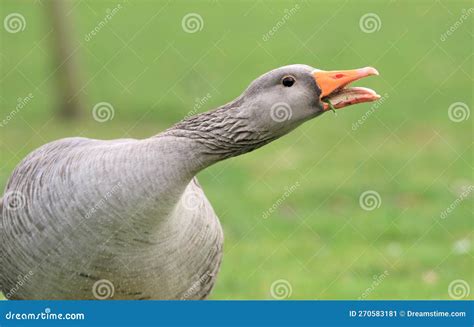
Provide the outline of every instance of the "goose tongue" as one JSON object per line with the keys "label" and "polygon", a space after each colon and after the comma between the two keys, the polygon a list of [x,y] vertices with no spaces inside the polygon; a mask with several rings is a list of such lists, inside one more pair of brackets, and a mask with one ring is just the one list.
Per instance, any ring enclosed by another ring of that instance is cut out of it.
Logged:
{"label": "goose tongue", "polygon": [[372,89],[361,87],[345,87],[350,83],[365,77],[379,74],[375,68],[369,67],[352,70],[328,71],[316,70],[312,72],[317,84],[321,90],[320,99],[323,103],[323,109],[328,110],[332,107],[326,102],[329,102],[337,109],[358,103],[375,101],[381,97]]}

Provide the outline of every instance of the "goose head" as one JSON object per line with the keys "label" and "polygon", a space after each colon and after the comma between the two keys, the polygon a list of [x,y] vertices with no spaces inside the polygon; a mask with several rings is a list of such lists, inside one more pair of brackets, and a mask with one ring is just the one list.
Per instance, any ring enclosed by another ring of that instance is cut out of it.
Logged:
{"label": "goose head", "polygon": [[277,137],[287,133],[302,123],[332,109],[340,109],[358,103],[373,101],[381,98],[376,92],[368,88],[358,87],[348,87],[350,83],[365,77],[378,74],[377,70],[371,67],[349,70],[327,71],[316,69],[310,66],[297,64],[277,68],[255,79],[239,98],[243,103],[235,110],[239,110],[236,116],[245,117],[250,128],[256,132],[269,133]]}
{"label": "goose head", "polygon": [[[242,94],[233,101],[214,110],[185,119],[174,126],[164,134],[181,137],[185,137],[204,146],[203,152],[209,157],[213,157],[208,164],[233,156],[249,152],[266,144],[286,134],[304,122],[318,116],[331,109],[340,109],[356,103],[374,101],[381,97],[376,92],[368,88],[356,87],[348,87],[350,83],[365,77],[378,74],[377,70],[371,67],[349,70],[329,71],[319,70],[307,65],[296,64],[278,68],[268,72],[254,80]],[[194,148],[194,152],[199,151]]]}

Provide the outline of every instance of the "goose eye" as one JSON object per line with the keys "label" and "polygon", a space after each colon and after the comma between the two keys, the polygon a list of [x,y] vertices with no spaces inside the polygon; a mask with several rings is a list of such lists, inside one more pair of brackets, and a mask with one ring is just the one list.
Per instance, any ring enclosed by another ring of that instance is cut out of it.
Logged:
{"label": "goose eye", "polygon": [[291,76],[287,76],[282,79],[282,85],[286,87],[291,87],[295,82],[295,78]]}

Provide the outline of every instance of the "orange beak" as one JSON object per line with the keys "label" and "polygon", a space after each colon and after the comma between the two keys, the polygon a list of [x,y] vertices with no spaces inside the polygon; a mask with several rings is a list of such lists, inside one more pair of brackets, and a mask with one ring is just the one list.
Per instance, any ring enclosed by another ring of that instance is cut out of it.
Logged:
{"label": "orange beak", "polygon": [[350,83],[365,77],[375,75],[379,75],[378,71],[372,67],[359,68],[361,69],[338,71],[325,71],[317,70],[313,71],[313,76],[317,84],[321,90],[320,99],[323,103],[323,110],[328,110],[332,107],[327,103],[330,102],[334,108],[338,109],[347,106],[358,103],[374,101],[381,97],[374,91],[370,89],[361,87],[345,87]]}

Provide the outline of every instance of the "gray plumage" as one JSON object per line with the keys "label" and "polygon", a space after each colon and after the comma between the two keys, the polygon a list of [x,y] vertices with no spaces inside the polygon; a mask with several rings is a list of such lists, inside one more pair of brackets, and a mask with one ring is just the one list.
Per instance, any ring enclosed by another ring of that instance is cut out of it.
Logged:
{"label": "gray plumage", "polygon": [[[215,110],[192,117],[155,136],[143,140],[127,139],[105,141],[82,138],[66,138],[44,145],[30,154],[16,167],[7,184],[2,202],[0,225],[0,288],[7,297],[13,299],[92,299],[101,297],[100,281],[106,280],[112,286],[108,297],[115,299],[201,299],[207,297],[214,285],[222,258],[223,234],[219,221],[195,177],[199,171],[221,160],[251,151],[285,134],[303,122],[322,113],[317,85],[311,75],[312,67],[301,65],[291,65],[274,70],[260,77],[237,99]],[[275,121],[274,103],[287,103],[291,109],[291,116],[283,121]],[[282,77],[289,74],[295,77],[298,84],[291,88],[282,88],[280,82]]]}

